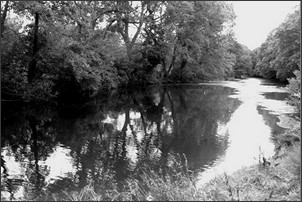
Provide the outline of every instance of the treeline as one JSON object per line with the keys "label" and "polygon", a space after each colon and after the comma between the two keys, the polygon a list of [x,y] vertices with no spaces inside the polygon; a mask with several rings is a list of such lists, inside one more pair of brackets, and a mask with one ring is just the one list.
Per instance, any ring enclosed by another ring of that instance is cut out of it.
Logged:
{"label": "treeline", "polygon": [[253,64],[254,62],[253,71],[256,76],[272,79],[277,79],[284,82],[288,82],[288,87],[291,94],[290,98],[289,103],[297,107],[300,113],[300,106],[301,100],[300,96],[301,84],[301,74],[300,70],[301,66],[300,53],[300,45],[301,25],[300,10],[299,8],[292,13],[288,15],[284,22],[270,33],[265,42],[258,48],[253,51]]}
{"label": "treeline", "polygon": [[[1,88],[2,100],[50,100],[55,97],[67,99],[76,97],[91,96],[99,92],[108,92],[113,88],[132,85],[145,85],[158,83],[195,82],[204,80],[223,79],[234,77],[239,77],[243,74],[251,74],[251,51],[236,42],[232,32],[235,17],[232,5],[218,1],[7,1],[1,3]],[[31,23],[23,26],[22,18],[31,19]]]}
{"label": "treeline", "polygon": [[[285,81],[301,73],[295,71],[300,69],[300,14],[299,10],[289,16],[278,28],[273,31],[262,46],[252,52],[245,46],[237,42],[233,35],[232,28],[234,24],[235,15],[231,4],[217,1],[44,1],[6,1],[1,3],[1,90],[2,100],[19,100],[23,101],[42,100],[51,100],[55,98],[70,99],[93,96],[97,93],[105,93],[116,87],[168,83],[198,82],[206,80],[238,78],[245,76],[258,76],[266,78],[274,78]],[[22,21],[26,18],[31,22],[24,26]]]}
{"label": "treeline", "polygon": [[300,32],[301,34],[300,28],[301,24],[300,13],[300,8],[293,13],[288,15],[284,22],[270,33],[265,42],[258,48],[253,51],[254,57],[254,65],[255,74],[262,77],[266,78],[270,78],[277,79],[282,81],[286,81],[296,75],[300,74]]}

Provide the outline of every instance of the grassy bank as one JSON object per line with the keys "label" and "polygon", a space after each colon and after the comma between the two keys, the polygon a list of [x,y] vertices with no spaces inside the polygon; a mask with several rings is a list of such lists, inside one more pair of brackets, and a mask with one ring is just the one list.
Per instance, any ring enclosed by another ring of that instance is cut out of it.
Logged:
{"label": "grassy bank", "polygon": [[194,173],[190,172],[184,164],[175,161],[173,166],[169,167],[165,175],[156,173],[147,167],[143,169],[139,181],[134,179],[128,180],[122,191],[112,190],[101,194],[95,191],[91,185],[87,186],[79,192],[65,193],[66,197],[65,199],[53,197],[54,200],[91,201],[122,201],[126,200],[135,201],[181,201],[196,200],[201,201],[205,200],[210,201],[222,200],[239,201],[267,201],[285,200],[294,201],[300,201],[300,134],[300,128],[296,128],[274,138],[276,146],[276,155],[270,159],[263,159],[259,164],[244,168],[230,175],[225,174],[218,176],[199,188],[195,187]]}

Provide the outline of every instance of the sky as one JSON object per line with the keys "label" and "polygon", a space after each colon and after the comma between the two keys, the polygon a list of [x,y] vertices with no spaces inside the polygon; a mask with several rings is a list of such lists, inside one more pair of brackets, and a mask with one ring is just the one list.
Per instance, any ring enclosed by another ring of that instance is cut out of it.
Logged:
{"label": "sky", "polygon": [[300,6],[300,1],[228,1],[233,4],[234,10],[237,17],[235,21],[236,24],[234,28],[235,36],[238,42],[242,44],[247,46],[251,50],[261,46],[261,45],[266,39],[268,35],[271,31],[279,26],[285,19],[287,15],[295,10],[294,7],[298,5],[298,9]]}

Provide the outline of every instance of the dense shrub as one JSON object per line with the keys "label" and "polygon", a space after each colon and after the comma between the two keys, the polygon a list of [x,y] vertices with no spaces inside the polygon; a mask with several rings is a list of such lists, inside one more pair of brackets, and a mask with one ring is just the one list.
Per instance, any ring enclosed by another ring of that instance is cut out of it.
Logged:
{"label": "dense shrub", "polygon": [[289,82],[288,87],[291,94],[289,101],[289,103],[295,106],[299,110],[299,114],[300,114],[301,100],[301,74],[299,70],[295,70],[297,71],[294,71],[295,77],[288,79]]}

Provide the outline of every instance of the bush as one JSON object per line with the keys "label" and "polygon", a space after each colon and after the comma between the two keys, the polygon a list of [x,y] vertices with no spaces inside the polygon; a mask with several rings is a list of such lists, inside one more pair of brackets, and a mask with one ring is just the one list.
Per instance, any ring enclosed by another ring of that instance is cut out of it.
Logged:
{"label": "bush", "polygon": [[287,87],[288,87],[289,90],[291,95],[290,94],[290,99],[288,100],[291,105],[296,106],[299,111],[299,115],[300,113],[300,103],[301,101],[300,96],[300,92],[301,80],[300,71],[295,69],[294,74],[296,76],[289,79],[288,78],[289,83]]}
{"label": "bush", "polygon": [[63,70],[58,70],[59,77],[60,79],[59,83],[68,83],[72,86],[78,88],[77,90],[82,94],[86,94],[91,95],[99,91],[105,91],[110,89],[116,87],[118,82],[117,77],[116,69],[108,62],[102,58],[102,56],[90,47],[86,47],[80,44],[75,42],[65,48],[64,52],[65,56]]}

